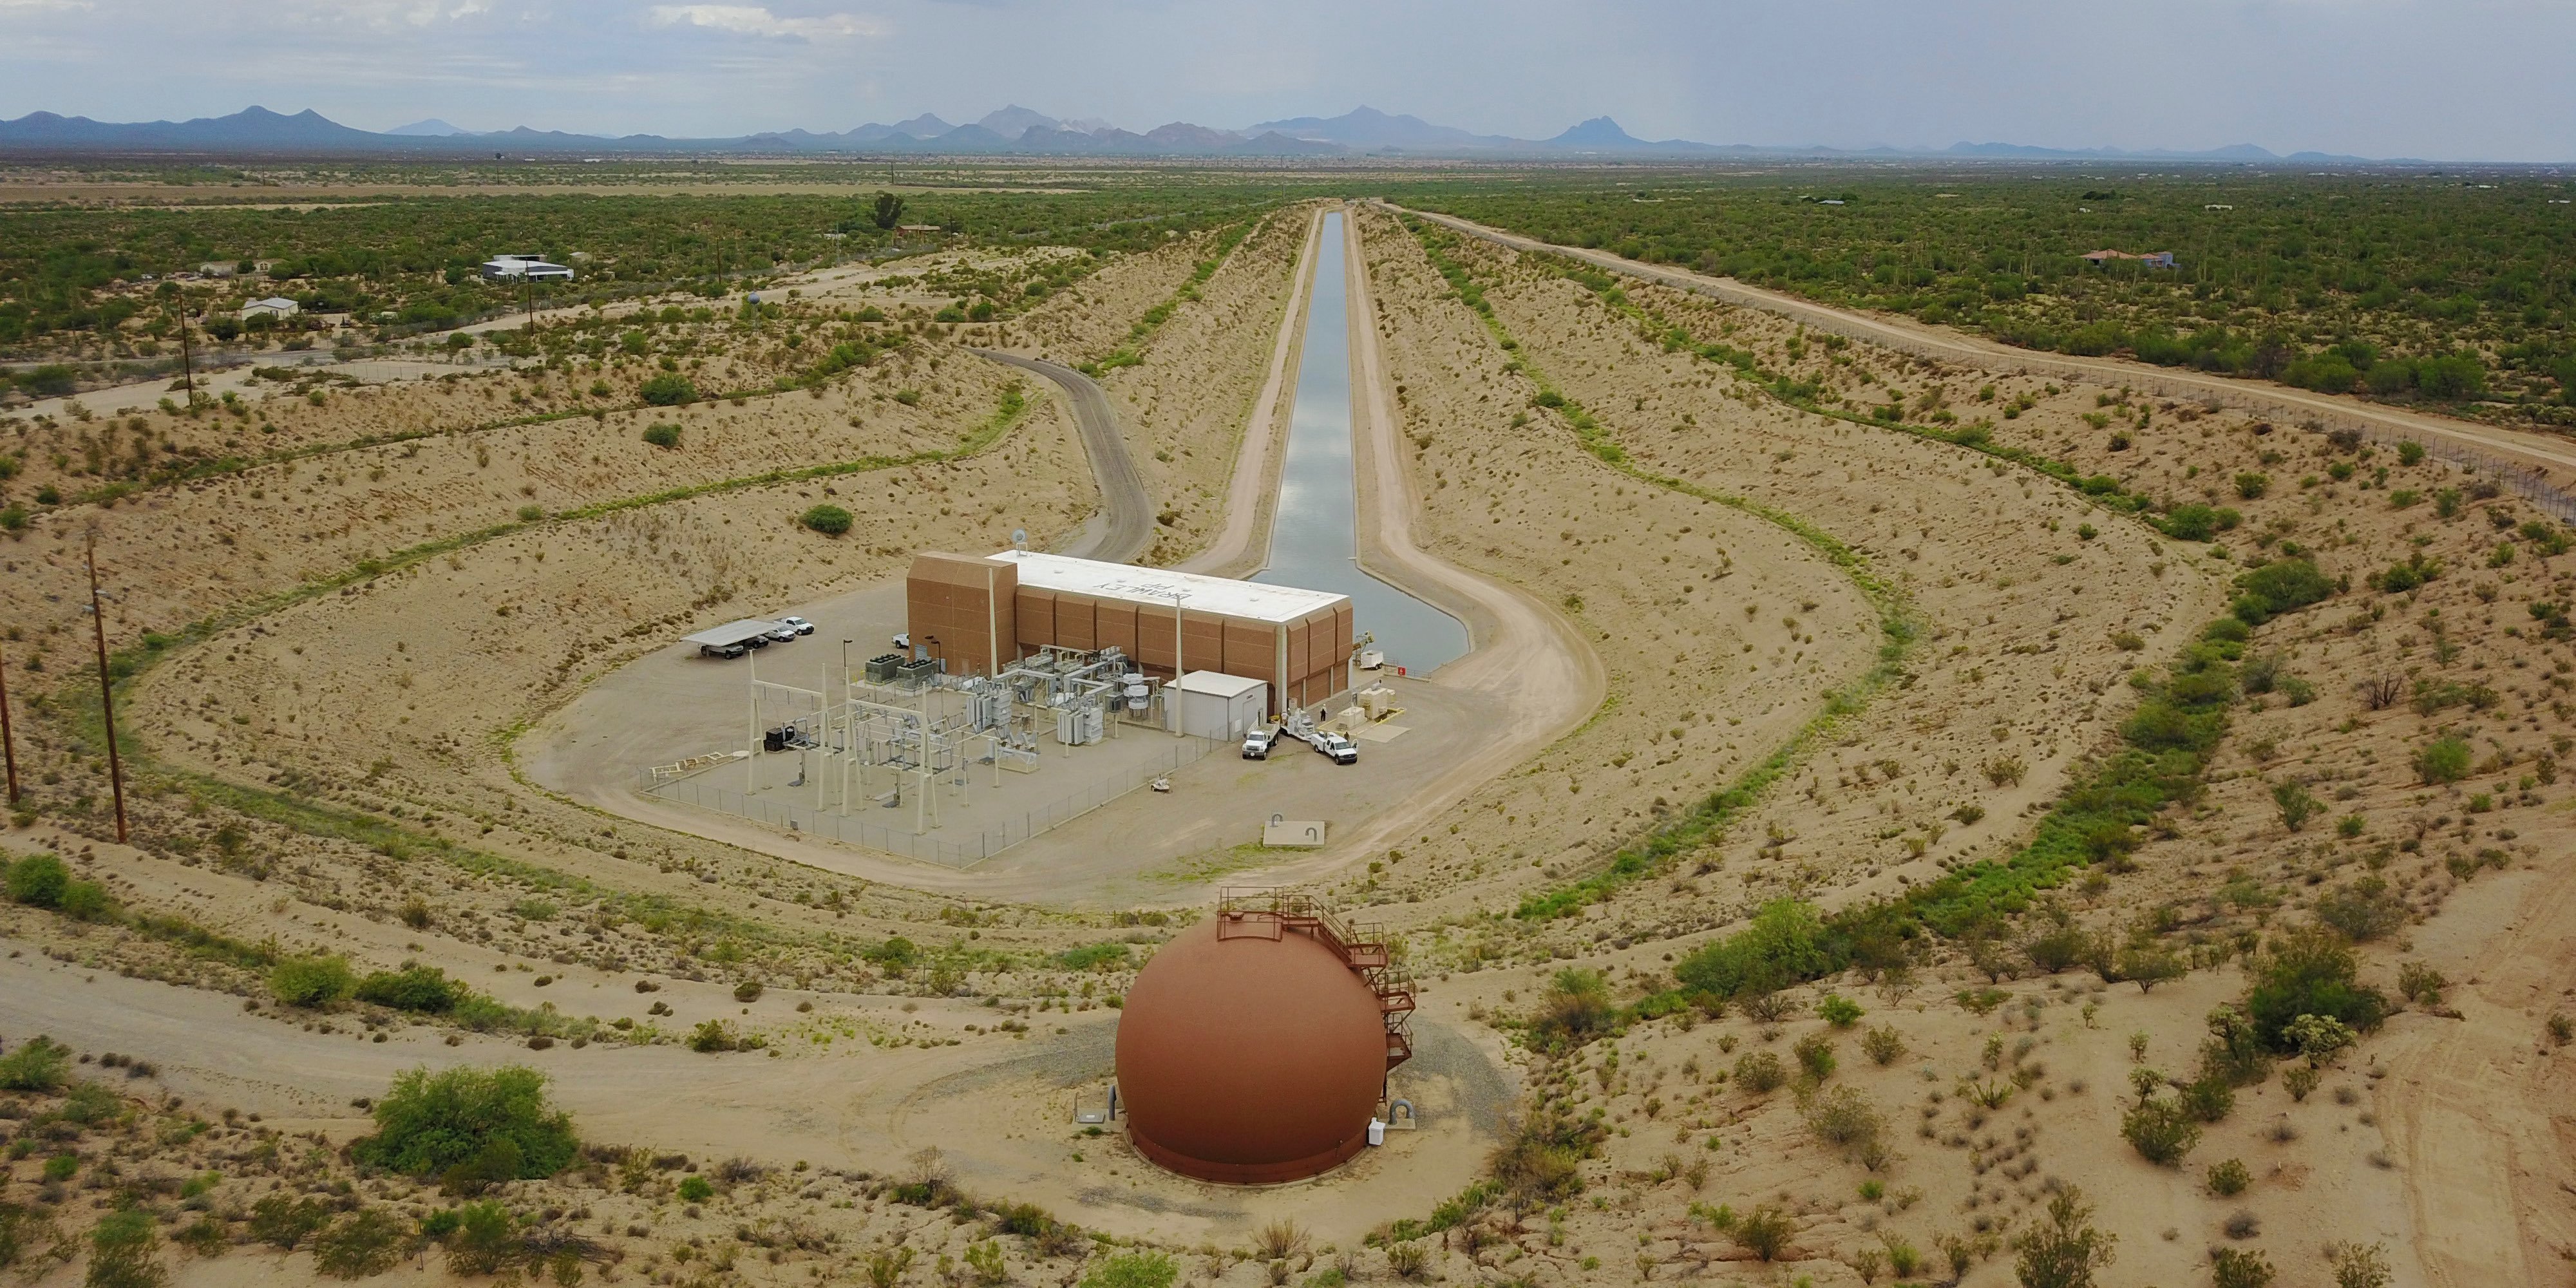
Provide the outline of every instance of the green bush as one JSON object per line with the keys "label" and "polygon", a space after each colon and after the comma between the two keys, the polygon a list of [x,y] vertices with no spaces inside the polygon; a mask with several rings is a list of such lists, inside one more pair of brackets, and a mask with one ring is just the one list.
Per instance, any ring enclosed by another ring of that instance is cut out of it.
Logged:
{"label": "green bush", "polygon": [[1168,1255],[1158,1252],[1131,1252],[1104,1258],[1080,1280],[1080,1288],[1169,1288],[1177,1279],[1179,1267]]}
{"label": "green bush", "polygon": [[654,423],[642,431],[642,440],[648,444],[662,449],[677,449],[681,440],[681,426],[671,423]]}
{"label": "green bush", "polygon": [[808,529],[829,536],[839,536],[849,532],[854,523],[854,516],[846,509],[826,502],[809,508],[800,518],[799,522]]}
{"label": "green bush", "polygon": [[684,1201],[694,1203],[704,1202],[713,1197],[715,1191],[712,1185],[705,1177],[693,1174],[684,1177],[679,1183],[677,1189],[678,1196]]}
{"label": "green bush", "polygon": [[2472,766],[2473,750],[2465,741],[2455,736],[2446,735],[2420,748],[2414,759],[2414,767],[2420,778],[2427,785],[2457,783],[2468,775]]}
{"label": "green bush", "polygon": [[691,1051],[701,1053],[714,1053],[736,1050],[740,1044],[733,1026],[727,1021],[711,1019],[700,1023],[684,1042]]}
{"label": "green bush", "polygon": [[2287,559],[2271,562],[2236,577],[2237,597],[2231,611],[2249,626],[2258,626],[2273,616],[2324,600],[2335,592],[2335,584],[2308,559]]}
{"label": "green bush", "polygon": [[1830,1039],[1820,1032],[1806,1034],[1793,1045],[1793,1052],[1805,1076],[1811,1080],[1820,1082],[1831,1077],[1837,1068],[1836,1052]]}
{"label": "green bush", "polygon": [[376,1276],[391,1270],[403,1257],[406,1234],[405,1223],[383,1207],[362,1207],[312,1239],[316,1269],[335,1278],[354,1280]]}
{"label": "green bush", "polygon": [[2140,1104],[2123,1116],[2122,1135],[2144,1159],[2160,1166],[2176,1166],[2199,1141],[2200,1129],[2190,1114],[2174,1101],[2150,1100]]}
{"label": "green bush", "polygon": [[1531,1020],[1531,1034],[1550,1047],[1577,1046],[1607,1031],[1616,1019],[1617,1009],[1611,1002],[1608,984],[1601,971],[1570,967],[1557,971]]}
{"label": "green bush", "polygon": [[683,405],[697,401],[699,394],[693,383],[685,377],[675,372],[662,372],[648,379],[639,387],[639,398],[648,405],[662,407]]}
{"label": "green bush", "polygon": [[495,1275],[512,1268],[525,1256],[524,1242],[519,1238],[516,1217],[497,1200],[466,1204],[453,1210],[453,1223],[445,1234],[447,1266],[451,1273],[462,1276]]}
{"label": "green bush", "polygon": [[1784,898],[1763,906],[1746,929],[1695,951],[1675,966],[1675,975],[1686,988],[1726,1000],[1749,993],[1769,993],[1826,973],[1833,962],[1823,942],[1823,927],[1812,905]]}
{"label": "green bush", "polygon": [[371,972],[356,984],[355,996],[361,1001],[398,1010],[441,1015],[453,1010],[468,993],[467,988],[435,966],[408,965],[400,970]]}
{"label": "green bush", "polygon": [[361,1163],[414,1176],[440,1175],[467,1166],[488,1173],[508,1163],[510,1176],[489,1179],[534,1179],[552,1176],[572,1162],[578,1146],[569,1115],[550,1108],[545,1099],[545,1075],[518,1065],[484,1069],[460,1066],[435,1073],[421,1067],[398,1075],[389,1091],[372,1109],[378,1132],[351,1143],[351,1156]]}
{"label": "green bush", "polygon": [[2211,1193],[2220,1197],[2233,1197],[2243,1192],[2250,1186],[2251,1178],[2249,1169],[2241,1160],[2230,1158],[2210,1166],[2206,1174],[2206,1186]]}
{"label": "green bush", "polygon": [[272,993],[280,1003],[303,1008],[318,1008],[328,1006],[348,997],[354,989],[356,980],[346,960],[336,956],[283,958],[271,970],[268,983]]}
{"label": "green bush", "polygon": [[2334,933],[2312,928],[2287,935],[2262,958],[2256,983],[2247,998],[2246,1009],[2256,1036],[2269,1050],[2287,1053],[2296,1049],[2290,1034],[2293,1021],[2308,1015],[2331,1017],[2358,1033],[2374,1030],[2389,1012],[2388,999],[2377,990],[2357,982],[2357,959],[2353,950]]}
{"label": "green bush", "polygon": [[41,908],[57,908],[70,882],[69,871],[60,858],[50,854],[35,854],[21,859],[8,867],[6,877],[7,894],[13,902]]}
{"label": "green bush", "polygon": [[2212,540],[2218,533],[2234,529],[2241,524],[2242,516],[2236,510],[2194,503],[2174,507],[2156,525],[2168,536],[2178,540],[2204,542]]}
{"label": "green bush", "polygon": [[58,910],[65,915],[82,922],[100,922],[113,919],[116,913],[116,903],[101,884],[88,881],[72,881],[63,888]]}
{"label": "green bush", "polygon": [[1757,1095],[1765,1094],[1776,1089],[1786,1081],[1785,1067],[1777,1055],[1767,1051],[1756,1051],[1741,1055],[1734,1064],[1733,1077],[1736,1084]]}
{"label": "green bush", "polygon": [[68,1082],[72,1055],[68,1048],[43,1035],[23,1042],[16,1050],[0,1057],[0,1090],[47,1092],[58,1090]]}
{"label": "green bush", "polygon": [[2213,1280],[2211,1288],[2266,1288],[2276,1276],[2276,1270],[2260,1252],[2217,1247],[2211,1251]]}
{"label": "green bush", "polygon": [[93,1228],[90,1239],[91,1253],[85,1281],[86,1288],[158,1288],[167,1283],[170,1275],[157,1256],[159,1237],[150,1212],[132,1208],[110,1213]]}
{"label": "green bush", "polygon": [[1848,1028],[1865,1015],[1865,1011],[1855,1002],[1836,993],[1828,993],[1817,1003],[1818,1015],[1835,1028]]}
{"label": "green bush", "polygon": [[253,1204],[246,1229],[252,1238],[290,1252],[330,1223],[333,1209],[325,1200],[284,1193],[271,1193]]}

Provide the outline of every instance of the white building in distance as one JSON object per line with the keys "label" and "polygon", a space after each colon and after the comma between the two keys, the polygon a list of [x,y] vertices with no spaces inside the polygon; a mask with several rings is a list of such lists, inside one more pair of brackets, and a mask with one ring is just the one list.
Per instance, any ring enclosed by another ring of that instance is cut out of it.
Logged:
{"label": "white building in distance", "polygon": [[570,267],[546,261],[535,255],[505,254],[488,261],[481,266],[481,275],[487,280],[499,281],[506,280],[568,281],[573,279],[574,271]]}
{"label": "white building in distance", "polygon": [[239,310],[239,318],[245,322],[264,317],[279,321],[297,315],[302,310],[296,301],[282,297],[270,297],[245,303]]}

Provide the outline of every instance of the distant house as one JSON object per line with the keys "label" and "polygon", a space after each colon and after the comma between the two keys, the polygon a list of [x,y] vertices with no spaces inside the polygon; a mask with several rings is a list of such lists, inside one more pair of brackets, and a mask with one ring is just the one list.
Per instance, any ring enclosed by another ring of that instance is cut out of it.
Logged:
{"label": "distant house", "polygon": [[260,318],[279,320],[294,316],[301,312],[300,305],[296,301],[282,297],[272,297],[252,301],[240,307],[239,316],[242,321],[247,322]]}
{"label": "distant house", "polygon": [[2101,267],[2114,260],[2137,262],[2148,268],[2171,269],[2177,267],[2174,253],[2167,251],[2134,254],[2107,249],[2086,253],[2082,257],[2097,267]]}
{"label": "distant house", "polygon": [[196,271],[203,277],[220,278],[229,278],[235,276],[238,268],[237,263],[232,261],[201,262]]}
{"label": "distant house", "polygon": [[573,268],[549,262],[536,255],[504,254],[484,263],[481,267],[482,278],[493,281],[550,280],[570,281],[574,276]]}

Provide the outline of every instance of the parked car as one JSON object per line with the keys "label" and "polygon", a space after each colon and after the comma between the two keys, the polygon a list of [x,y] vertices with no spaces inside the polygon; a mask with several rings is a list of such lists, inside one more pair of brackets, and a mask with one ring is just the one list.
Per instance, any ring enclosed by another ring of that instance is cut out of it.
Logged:
{"label": "parked car", "polygon": [[727,659],[740,658],[746,655],[748,650],[742,643],[720,645],[714,644],[702,645],[700,650],[701,656]]}
{"label": "parked car", "polygon": [[777,625],[767,633],[766,638],[776,642],[791,642],[798,638],[798,632],[793,626],[782,622]]}
{"label": "parked car", "polygon": [[800,636],[815,634],[816,627],[809,621],[797,616],[787,616],[779,619],[780,625],[792,628],[795,634]]}

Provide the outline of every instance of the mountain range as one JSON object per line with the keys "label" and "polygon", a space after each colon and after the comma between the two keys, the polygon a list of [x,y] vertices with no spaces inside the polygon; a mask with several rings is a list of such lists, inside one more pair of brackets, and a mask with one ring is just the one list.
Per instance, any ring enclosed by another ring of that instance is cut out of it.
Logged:
{"label": "mountain range", "polygon": [[2358,164],[2365,159],[2303,152],[2283,157],[2249,144],[2197,152],[2052,149],[2000,143],[1959,143],[1941,152],[1715,145],[1679,139],[1640,140],[1607,116],[1595,117],[1543,141],[1476,133],[1363,106],[1337,117],[1290,117],[1231,131],[1175,121],[1138,134],[1095,120],[1063,120],[1014,104],[967,124],[952,124],[929,112],[891,124],[869,123],[838,132],[783,131],[724,138],[676,138],[644,133],[614,137],[530,129],[472,132],[433,117],[378,133],[341,125],[309,109],[289,115],[254,106],[232,115],[176,122],[110,123],[40,111],[0,123],[0,152],[339,155],[399,153],[432,155],[637,154],[1060,155],[1326,157],[1394,156],[1579,158],[1950,157],[1969,159],[2124,159],[2251,163]]}

